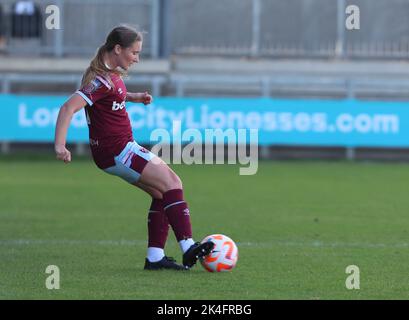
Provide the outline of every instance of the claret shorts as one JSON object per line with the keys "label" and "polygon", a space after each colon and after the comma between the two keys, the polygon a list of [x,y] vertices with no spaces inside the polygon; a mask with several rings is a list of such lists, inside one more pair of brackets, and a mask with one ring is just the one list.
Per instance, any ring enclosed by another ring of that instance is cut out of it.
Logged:
{"label": "claret shorts", "polygon": [[157,157],[153,153],[139,145],[136,141],[128,142],[126,146],[119,155],[114,158],[115,162],[115,166],[104,169],[104,171],[110,174],[115,175],[123,179],[132,184],[138,181],[147,163],[155,157]]}

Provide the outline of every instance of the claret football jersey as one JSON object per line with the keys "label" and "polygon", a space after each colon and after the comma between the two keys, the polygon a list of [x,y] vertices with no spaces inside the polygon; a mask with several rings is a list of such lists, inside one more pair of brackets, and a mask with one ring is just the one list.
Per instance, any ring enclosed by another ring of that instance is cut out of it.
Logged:
{"label": "claret football jersey", "polygon": [[124,83],[122,79],[118,74],[110,74],[112,86],[107,77],[99,76],[92,80],[91,83],[76,91],[87,103],[85,109],[86,117],[89,129],[89,142],[94,160],[98,167],[104,169],[114,165],[115,163],[113,158],[120,153],[129,141],[133,141],[133,137],[131,125],[125,105],[127,91]]}

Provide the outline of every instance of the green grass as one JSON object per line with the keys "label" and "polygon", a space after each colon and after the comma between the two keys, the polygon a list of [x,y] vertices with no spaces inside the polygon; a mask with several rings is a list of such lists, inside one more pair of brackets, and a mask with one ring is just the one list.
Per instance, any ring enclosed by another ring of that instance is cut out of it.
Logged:
{"label": "green grass", "polygon": [[[23,159],[11,157],[0,161],[0,299],[409,299],[409,197],[408,192],[409,166],[404,164],[344,163],[306,162],[261,162],[255,176],[240,176],[238,166],[174,166],[175,170],[183,180],[186,198],[190,205],[194,236],[198,240],[212,233],[225,233],[238,243],[240,256],[236,269],[229,273],[210,274],[198,265],[189,272],[174,272],[170,271],[148,272],[142,270],[146,249],[146,218],[150,200],[145,194],[116,178],[99,171],[89,160],[77,160],[68,165],[46,158]],[[49,275],[44,271],[48,265],[56,265],[60,268],[61,286],[60,290],[47,290],[44,283]],[[357,265],[360,269],[360,290],[346,290],[345,283],[347,276],[345,270],[348,265]],[[166,248],[167,254],[181,260],[181,254],[172,233]]]}

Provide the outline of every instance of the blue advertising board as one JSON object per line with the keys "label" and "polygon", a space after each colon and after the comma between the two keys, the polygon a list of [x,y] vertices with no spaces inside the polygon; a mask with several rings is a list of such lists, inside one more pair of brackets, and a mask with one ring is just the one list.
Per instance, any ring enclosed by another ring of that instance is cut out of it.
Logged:
{"label": "blue advertising board", "polygon": [[[264,98],[184,98],[162,97],[155,99],[153,104],[147,106],[131,103],[126,106],[136,140],[140,143],[153,143],[154,132],[159,129],[168,131],[172,141],[175,124],[180,123],[180,131],[195,130],[205,136],[205,131],[209,129],[232,130],[258,129],[258,144],[263,145],[293,145],[363,147],[409,147],[409,104],[405,102],[393,102],[346,100],[288,100]],[[53,142],[55,125],[59,109],[66,100],[67,96],[36,96],[0,95],[0,141],[12,141]],[[67,139],[70,142],[88,142],[88,130],[84,111],[81,110],[73,116]]]}

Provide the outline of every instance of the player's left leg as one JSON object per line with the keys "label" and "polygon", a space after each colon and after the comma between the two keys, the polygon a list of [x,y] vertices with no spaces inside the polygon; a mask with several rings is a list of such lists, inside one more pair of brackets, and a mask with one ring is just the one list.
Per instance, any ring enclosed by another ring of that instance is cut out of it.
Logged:
{"label": "player's left leg", "polygon": [[163,196],[163,203],[164,209],[174,233],[183,253],[183,265],[190,268],[196,263],[199,258],[208,255],[214,247],[214,242],[201,243],[197,242],[195,243],[192,237],[192,230],[188,205],[184,198],[183,191],[182,182],[175,172],[161,159],[155,157],[155,161],[151,161],[147,163],[141,175],[140,181],[144,184],[159,190]]}
{"label": "player's left leg", "polygon": [[115,157],[115,166],[104,171],[117,175],[129,182],[133,184],[137,182],[143,185],[157,190],[162,194],[164,211],[173,230],[183,253],[183,265],[190,268],[195,264],[199,257],[205,256],[210,253],[214,245],[210,242],[201,244],[199,241],[195,243],[192,237],[192,231],[188,206],[184,198],[182,184],[180,178],[169,167],[164,161],[135,142],[129,142],[126,147],[119,155]]}
{"label": "player's left leg", "polygon": [[115,166],[103,170],[108,173],[119,177],[149,194],[152,198],[152,200],[148,215],[148,246],[144,269],[153,270],[164,269],[187,270],[184,266],[177,264],[175,259],[165,256],[164,249],[168,235],[169,223],[167,216],[164,212],[163,207],[162,193],[158,190],[152,187],[145,185],[138,181],[140,174],[144,166],[154,155],[141,147],[135,143],[129,143],[125,149],[115,159]]}
{"label": "player's left leg", "polygon": [[151,206],[150,206],[148,214],[148,240],[147,259],[151,262],[157,262],[163,259],[164,255],[165,257],[164,250],[165,246],[168,235],[169,227],[169,223],[166,215],[163,210],[162,193],[155,189],[142,184],[143,183],[135,182],[134,185],[149,194],[152,198]]}

